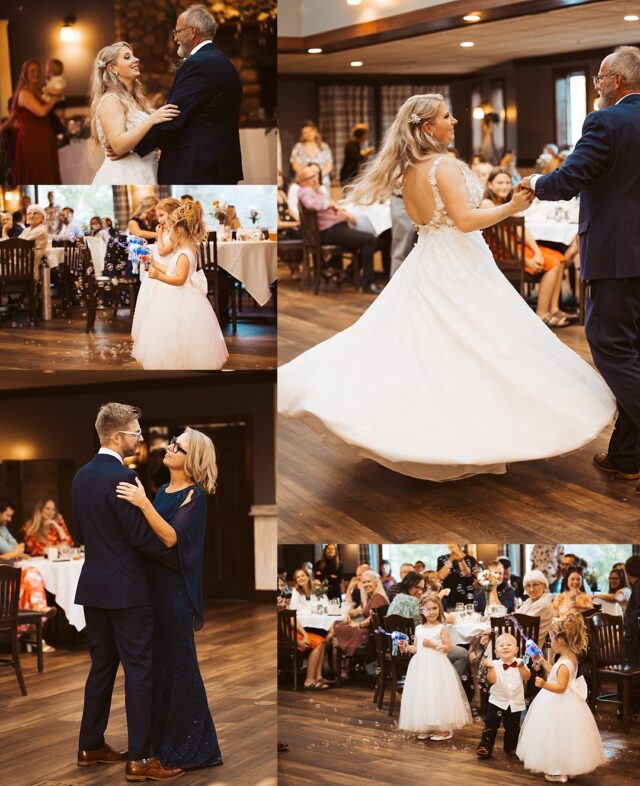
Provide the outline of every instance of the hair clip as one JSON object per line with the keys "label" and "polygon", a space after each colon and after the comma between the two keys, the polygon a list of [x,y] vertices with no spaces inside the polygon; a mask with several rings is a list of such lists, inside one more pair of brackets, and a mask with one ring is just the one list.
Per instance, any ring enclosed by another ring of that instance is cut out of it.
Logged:
{"label": "hair clip", "polygon": [[96,63],[99,68],[104,68],[106,67],[106,63],[105,61],[101,59],[97,59]]}
{"label": "hair clip", "polygon": [[422,118],[417,114],[416,113],[412,113],[409,117],[409,123],[412,124],[418,124],[422,122]]}

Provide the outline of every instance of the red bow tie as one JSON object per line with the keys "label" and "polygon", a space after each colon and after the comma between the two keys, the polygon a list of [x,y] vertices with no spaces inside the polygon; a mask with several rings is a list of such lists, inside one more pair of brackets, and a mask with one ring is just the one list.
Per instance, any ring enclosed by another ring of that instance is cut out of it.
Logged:
{"label": "red bow tie", "polygon": [[503,668],[506,672],[509,668],[519,668],[518,664],[516,660],[515,660],[510,664],[504,664],[503,662]]}

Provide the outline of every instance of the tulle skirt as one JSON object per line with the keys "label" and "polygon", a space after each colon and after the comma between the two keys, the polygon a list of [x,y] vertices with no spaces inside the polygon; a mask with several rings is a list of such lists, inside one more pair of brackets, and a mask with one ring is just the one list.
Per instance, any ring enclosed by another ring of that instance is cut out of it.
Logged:
{"label": "tulle skirt", "polygon": [[124,158],[116,160],[112,160],[106,157],[92,181],[92,185],[124,185],[128,184],[143,185],[157,185],[157,177],[158,159],[154,151],[141,158],[137,153],[131,153]]}

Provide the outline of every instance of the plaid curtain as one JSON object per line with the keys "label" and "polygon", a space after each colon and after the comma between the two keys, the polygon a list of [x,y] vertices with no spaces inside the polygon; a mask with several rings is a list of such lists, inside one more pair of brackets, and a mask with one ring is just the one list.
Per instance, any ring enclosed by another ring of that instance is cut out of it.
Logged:
{"label": "plaid curtain", "polygon": [[131,217],[131,210],[128,187],[124,185],[112,186],[113,192],[114,214],[114,220],[121,232],[125,232],[129,218]]}
{"label": "plaid curtain", "polygon": [[323,139],[329,146],[333,154],[334,168],[331,176],[333,182],[340,182],[340,171],[343,161],[345,144],[349,139],[352,127],[357,123],[367,123],[372,132],[374,125],[374,90],[372,86],[362,85],[324,85],[319,87],[319,126]]}
{"label": "plaid curtain", "polygon": [[450,106],[449,89],[448,85],[440,84],[421,85],[409,84],[401,84],[397,85],[384,85],[380,87],[380,93],[381,139],[384,135],[392,123],[401,105],[414,94],[439,93],[443,95],[446,103]]}

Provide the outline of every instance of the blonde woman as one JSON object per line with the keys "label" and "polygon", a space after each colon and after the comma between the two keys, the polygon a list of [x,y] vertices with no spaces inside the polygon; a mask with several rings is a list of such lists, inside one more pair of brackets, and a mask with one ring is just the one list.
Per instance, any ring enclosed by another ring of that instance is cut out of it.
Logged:
{"label": "blonde woman", "polygon": [[464,163],[447,155],[456,122],[439,93],[412,96],[401,106],[379,153],[352,185],[350,201],[370,203],[389,197],[395,187],[402,187],[407,214],[418,227],[418,242],[385,289],[358,322],[278,369],[279,410],[288,417],[300,418],[356,456],[367,458],[402,474],[434,481],[455,480],[482,473],[505,473],[507,463],[566,454],[592,441],[612,420],[616,401],[596,371],[558,340],[499,271],[480,231],[526,209],[533,198],[517,188],[507,204],[481,208],[483,186]]}
{"label": "blonde woman", "polygon": [[135,338],[132,354],[146,369],[171,369],[216,370],[221,368],[229,357],[220,327],[212,307],[207,298],[207,281],[199,265],[198,244],[206,240],[207,234],[201,203],[194,201],[182,205],[169,215],[167,222],[170,226],[169,239],[174,247],[166,263],[154,260],[148,272],[149,278],[159,283],[154,287],[152,299],[147,298],[143,304],[140,327]]}
{"label": "blonde woman", "polygon": [[111,185],[134,183],[138,185],[157,184],[157,158],[155,150],[142,157],[132,151],[135,146],[153,126],[176,118],[179,113],[178,107],[170,103],[153,111],[145,97],[140,82],[140,62],[127,42],[118,42],[100,49],[94,64],[90,90],[91,96],[91,132],[93,140],[105,150],[105,158],[92,183]]}
{"label": "blonde woman", "polygon": [[148,499],[138,477],[135,484],[119,482],[116,491],[118,498],[126,500],[140,509],[154,533],[167,548],[176,548],[178,571],[150,559],[147,564],[154,618],[153,669],[152,748],[165,767],[177,767],[187,770],[223,764],[198,662],[193,633],[203,627],[202,573],[207,519],[207,494],[215,493],[217,477],[216,453],[212,440],[202,432],[189,428],[169,442],[163,462],[170,472],[170,482],[159,489],[152,504]]}
{"label": "blonde woman", "polygon": [[23,530],[25,550],[30,556],[43,556],[49,546],[73,545],[73,539],[63,518],[57,510],[55,502],[50,498],[42,502],[38,502],[34,509],[32,516],[24,525]]}
{"label": "blonde woman", "polygon": [[389,605],[389,600],[379,575],[374,570],[368,570],[361,575],[361,585],[368,597],[366,604],[352,609],[346,613],[344,622],[335,623],[327,638],[327,642],[334,639],[342,651],[348,656],[353,656],[359,647],[366,643],[370,634],[371,611],[380,607]]}

